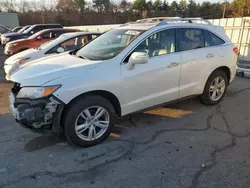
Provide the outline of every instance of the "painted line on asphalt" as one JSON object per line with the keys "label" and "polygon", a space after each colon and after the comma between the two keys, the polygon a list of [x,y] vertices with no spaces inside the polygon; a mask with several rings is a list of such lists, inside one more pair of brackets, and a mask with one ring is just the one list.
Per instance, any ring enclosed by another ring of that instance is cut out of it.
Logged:
{"label": "painted line on asphalt", "polygon": [[120,135],[115,133],[111,133],[110,135],[111,137],[120,138]]}
{"label": "painted line on asphalt", "polygon": [[158,109],[154,109],[149,111],[143,112],[146,114],[155,115],[167,117],[174,118],[179,118],[184,115],[192,114],[192,111],[178,109],[166,108],[156,108]]}

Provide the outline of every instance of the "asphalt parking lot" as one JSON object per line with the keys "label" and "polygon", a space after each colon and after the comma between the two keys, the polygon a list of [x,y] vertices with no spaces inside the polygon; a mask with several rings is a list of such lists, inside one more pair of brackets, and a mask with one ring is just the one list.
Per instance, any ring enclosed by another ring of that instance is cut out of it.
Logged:
{"label": "asphalt parking lot", "polygon": [[159,187],[172,188],[250,188],[250,177],[250,126],[249,122],[250,118],[250,79],[237,77],[234,82],[229,88],[226,97],[219,105],[210,107],[200,104],[196,98],[169,105],[157,110],[132,115],[121,119],[115,127],[111,136],[104,143],[88,148],[81,148],[69,145],[63,137],[57,137],[53,135],[36,133],[19,126],[9,114],[7,97],[10,84],[0,84],[0,176],[0,188],[7,188],[42,188],[46,187],[75,188],[82,187],[93,188],[135,188],[155,188]]}

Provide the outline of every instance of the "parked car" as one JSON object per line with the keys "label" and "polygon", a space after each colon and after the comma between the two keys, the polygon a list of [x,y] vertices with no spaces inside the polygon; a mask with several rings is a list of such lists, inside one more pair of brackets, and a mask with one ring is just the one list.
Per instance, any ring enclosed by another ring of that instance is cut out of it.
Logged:
{"label": "parked car", "polygon": [[4,68],[6,75],[6,79],[9,80],[9,76],[13,73],[22,65],[29,62],[43,57],[47,57],[56,54],[68,51],[70,51],[78,49],[85,45],[92,40],[101,35],[101,33],[97,32],[74,32],[72,33],[67,33],[63,34],[55,40],[47,42],[36,48],[30,49],[12,56],[6,60],[4,64]]}
{"label": "parked car", "polygon": [[4,52],[6,56],[10,56],[25,50],[32,48],[36,48],[42,44],[49,41],[54,39],[60,36],[61,34],[71,32],[76,32],[80,30],[72,29],[68,29],[58,28],[56,29],[49,29],[43,30],[25,39],[21,39],[17,40],[7,43],[5,47]]}
{"label": "parked car", "polygon": [[239,63],[237,66],[237,75],[241,77],[250,77],[250,64],[248,63],[249,64],[245,63]]}
{"label": "parked car", "polygon": [[127,24],[109,31],[92,41],[75,53],[62,54],[49,58],[37,60],[11,75],[10,80],[15,83],[10,96],[10,107],[13,115],[18,122],[36,129],[51,125],[53,131],[63,130],[68,140],[72,143],[83,146],[90,146],[100,143],[109,135],[117,117],[122,116],[170,102],[183,99],[192,96],[199,96],[201,102],[207,105],[214,105],[219,103],[223,98],[229,85],[235,77],[236,71],[237,54],[235,52],[235,47],[226,34],[222,27],[213,25],[204,19],[184,18],[186,19],[173,19],[160,22],[145,22]]}
{"label": "parked car", "polygon": [[18,31],[16,32],[18,33],[22,33],[31,27],[31,25],[26,25],[28,26],[25,26],[21,29]]}
{"label": "parked car", "polygon": [[10,31],[13,32],[17,32],[23,28],[23,26],[19,26],[14,28]]}
{"label": "parked car", "polygon": [[38,25],[33,25],[31,26],[23,32],[21,33],[10,33],[7,35],[2,35],[1,38],[1,43],[3,47],[9,42],[20,39],[27,38],[32,35],[40,31],[45,29],[58,28],[63,28],[63,26],[59,24],[36,24]]}

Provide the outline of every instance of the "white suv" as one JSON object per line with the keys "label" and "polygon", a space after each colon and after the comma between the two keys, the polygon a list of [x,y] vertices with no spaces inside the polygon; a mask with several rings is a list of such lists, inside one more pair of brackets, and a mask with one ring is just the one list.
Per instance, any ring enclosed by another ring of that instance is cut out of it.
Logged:
{"label": "white suv", "polygon": [[223,99],[229,83],[233,82],[236,72],[237,50],[226,35],[222,27],[212,25],[210,22],[200,19],[187,18],[183,19],[171,19],[158,22],[148,21],[130,23],[109,31],[99,37],[78,51],[38,60],[24,65],[24,67],[9,77],[15,84],[10,95],[10,104],[13,115],[21,124],[37,129],[44,127],[50,128],[56,132],[62,129],[70,142],[83,146],[90,146],[101,142],[109,135],[117,117],[122,116],[153,107],[158,105],[192,96],[199,96],[202,103],[209,105],[215,105]]}

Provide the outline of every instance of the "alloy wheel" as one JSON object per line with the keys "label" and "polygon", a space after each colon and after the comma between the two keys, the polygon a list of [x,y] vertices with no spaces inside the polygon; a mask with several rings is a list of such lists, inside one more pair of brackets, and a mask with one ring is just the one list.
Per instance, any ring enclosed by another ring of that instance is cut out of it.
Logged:
{"label": "alloy wheel", "polygon": [[92,141],[97,139],[101,137],[106,131],[107,130],[110,123],[110,117],[108,112],[105,108],[98,106],[91,106],[82,111],[77,118],[75,122],[75,130],[79,138],[86,141]]}
{"label": "alloy wheel", "polygon": [[223,95],[225,91],[226,85],[224,78],[219,76],[220,77],[216,77],[212,82],[209,89],[209,95],[211,99],[211,100],[216,101],[220,99]]}

